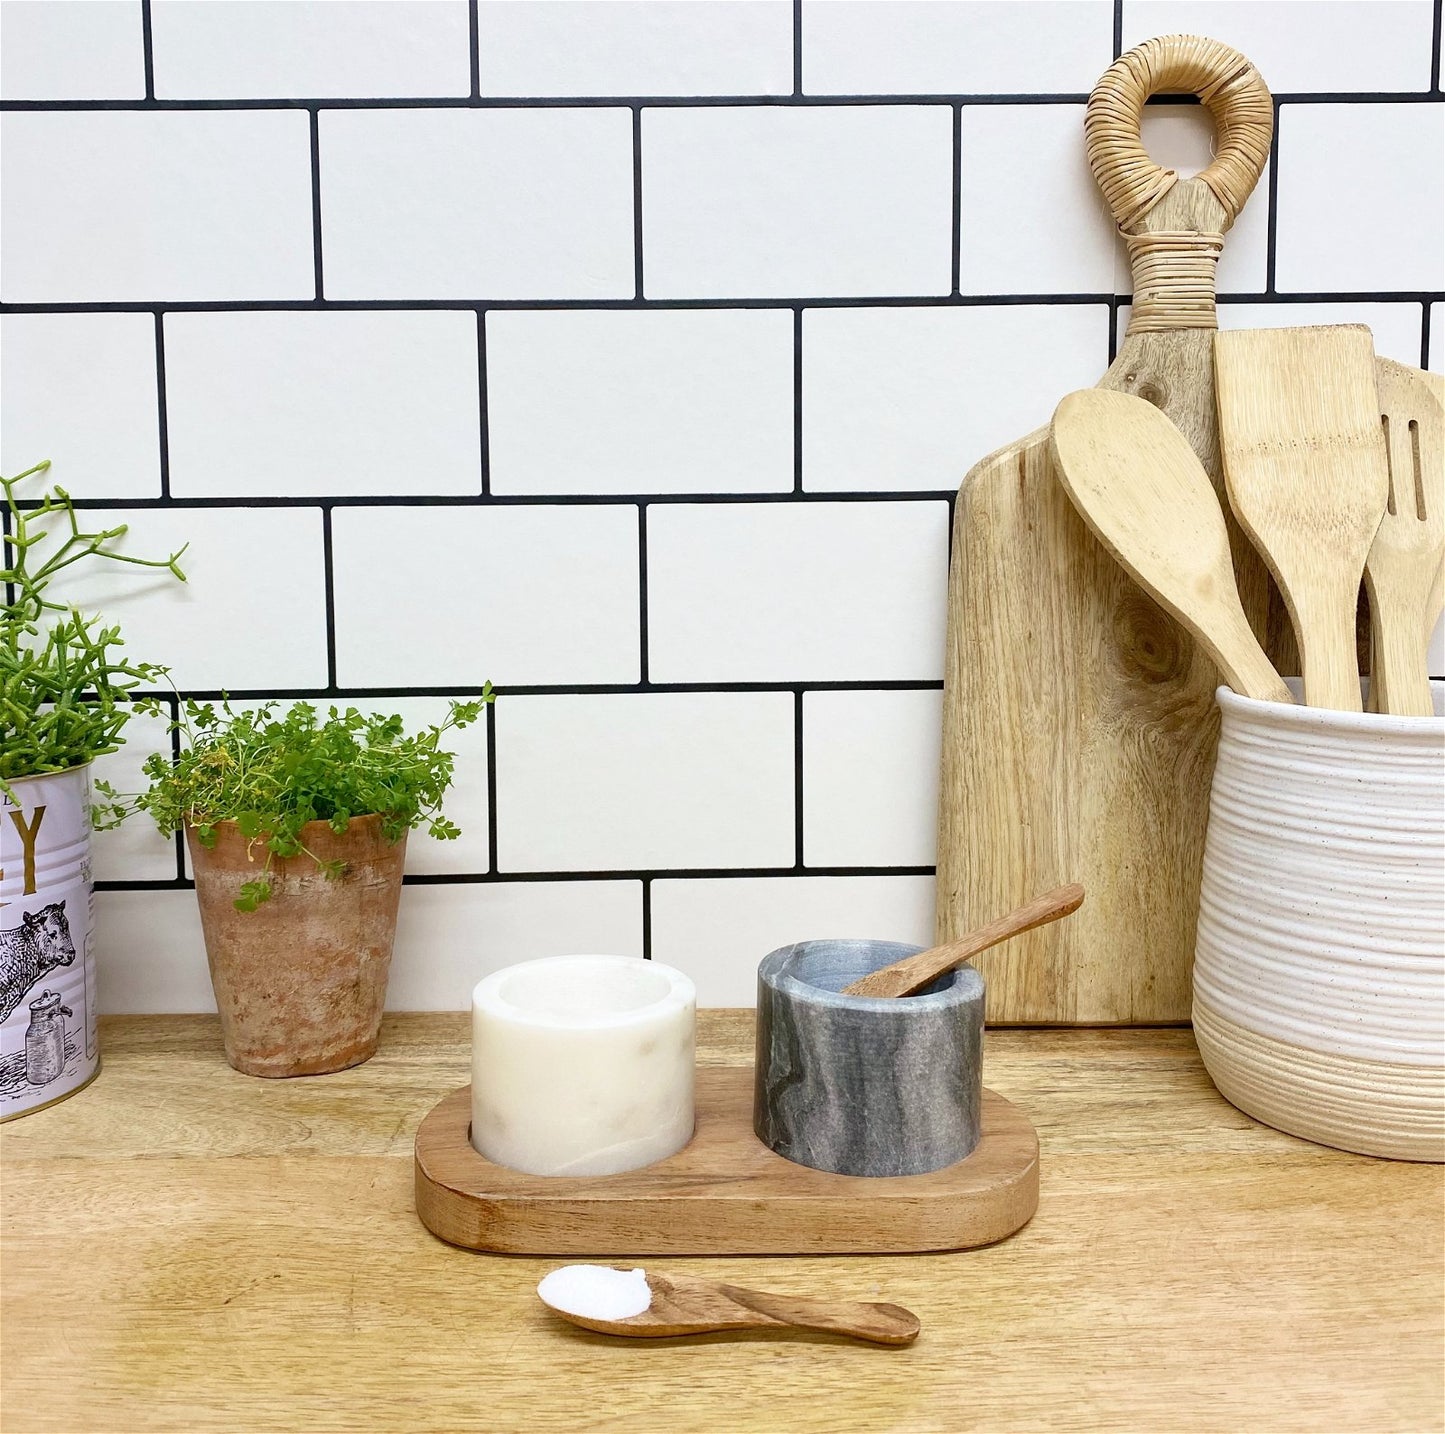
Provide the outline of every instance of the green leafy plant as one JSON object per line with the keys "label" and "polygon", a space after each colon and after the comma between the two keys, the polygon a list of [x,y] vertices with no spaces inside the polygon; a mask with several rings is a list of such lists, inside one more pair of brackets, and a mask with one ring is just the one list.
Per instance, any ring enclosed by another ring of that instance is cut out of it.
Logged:
{"label": "green leafy plant", "polygon": [[185,549],[157,561],[118,552],[113,545],[127,532],[126,524],[96,532],[85,532],[66,490],[56,485],[37,500],[22,501],[17,494],[22,482],[48,470],[48,460],[12,478],[0,477],[4,506],[3,559],[0,575],[4,601],[0,608],[0,785],[11,797],[8,780],[76,767],[119,748],[122,728],[136,709],[132,689],[165,678],[166,668],[127,660],[118,651],[123,645],[119,629],[52,597],[51,586],[60,573],[89,558],[166,570],[184,582],[178,561]]}
{"label": "green leafy plant", "polygon": [[242,884],[234,906],[250,912],[272,895],[270,872],[274,857],[310,856],[331,880],[343,875],[345,863],[324,861],[306,847],[301,833],[308,822],[323,821],[342,834],[353,816],[379,814],[383,836],[393,842],[409,830],[424,827],[437,839],[455,839],[460,829],[441,814],[441,801],[453,778],[454,756],[440,745],[444,733],[474,723],[494,695],[489,682],[478,700],[451,703],[444,721],[407,736],[401,716],[367,716],[352,708],[331,707],[323,721],[312,704],[297,701],[282,716],[273,702],[248,710],[186,701],[172,727],[184,737],[178,758],[153,753],[142,768],[151,785],[145,792],[126,798],[99,781],[98,826],[113,826],[137,809],[148,812],[164,835],[190,826],[203,846],[214,847],[217,822],[234,820],[242,836],[266,852],[259,876]]}

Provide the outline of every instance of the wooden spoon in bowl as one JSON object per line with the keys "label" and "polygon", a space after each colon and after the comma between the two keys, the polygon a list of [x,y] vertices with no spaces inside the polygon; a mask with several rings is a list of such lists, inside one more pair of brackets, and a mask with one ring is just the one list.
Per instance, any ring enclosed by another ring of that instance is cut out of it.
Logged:
{"label": "wooden spoon in bowl", "polygon": [[1009,938],[1069,915],[1083,903],[1085,892],[1081,885],[1070,883],[1035,898],[1007,915],[975,930],[959,940],[926,950],[879,969],[842,988],[841,995],[893,998],[914,995],[949,970]]}

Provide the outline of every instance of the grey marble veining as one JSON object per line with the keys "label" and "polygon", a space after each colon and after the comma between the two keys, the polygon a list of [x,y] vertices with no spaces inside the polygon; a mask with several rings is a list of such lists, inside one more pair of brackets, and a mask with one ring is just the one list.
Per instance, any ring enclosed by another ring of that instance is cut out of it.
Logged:
{"label": "grey marble veining", "polygon": [[893,999],[844,996],[841,988],[862,976],[924,948],[904,944],[864,940],[822,940],[797,943],[769,954],[759,966],[756,1027],[754,1131],[776,1153],[803,1165],[842,1174],[876,1176],[918,1174],[949,1166],[971,1153],[979,1138],[984,991],[982,976],[969,965],[950,972],[917,996]]}

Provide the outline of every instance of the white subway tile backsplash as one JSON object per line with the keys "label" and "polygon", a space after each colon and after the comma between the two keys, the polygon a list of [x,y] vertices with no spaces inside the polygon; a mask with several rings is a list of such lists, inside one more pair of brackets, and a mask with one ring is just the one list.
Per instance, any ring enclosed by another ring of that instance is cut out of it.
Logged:
{"label": "white subway tile backsplash", "polygon": [[941,739],[942,692],[935,690],[810,692],[804,695],[804,863],[809,866],[929,866],[935,862]]}
{"label": "white subway tile backsplash", "polygon": [[789,692],[773,693],[663,693],[501,697],[496,705],[498,866],[504,872],[792,866],[795,855],[793,698]]}
{"label": "white subway tile backsplash", "polygon": [[410,885],[403,891],[387,1001],[389,1010],[469,1010],[473,986],[491,972],[521,961],[566,954],[642,955],[642,901],[639,881],[531,881],[510,883]]}
{"label": "white subway tile backsplash", "polygon": [[1292,327],[1322,325],[1363,324],[1371,329],[1376,353],[1411,366],[1419,364],[1421,328],[1419,305],[1411,303],[1304,303],[1238,304],[1225,302],[1219,305],[1218,313],[1220,329]]}
{"label": "white subway tile backsplash", "polygon": [[1061,394],[1095,383],[1107,365],[1108,308],[1102,305],[834,308],[805,311],[803,331],[803,487],[809,491],[952,490],[977,458],[1047,422]]}
{"label": "white subway tile backsplash", "polygon": [[469,311],[172,313],[165,317],[170,487],[177,496],[214,497],[270,495],[474,494],[482,491],[477,316]]}
{"label": "white subway tile backsplash", "polygon": [[102,1014],[207,1013],[215,1011],[214,994],[210,979],[195,893],[191,890],[107,891],[95,895],[95,946],[99,1006]]}
{"label": "white subway tile backsplash", "polygon": [[139,99],[145,95],[142,7],[139,0],[4,0],[0,5],[0,100],[62,100]]}
{"label": "white subway tile backsplash", "polygon": [[724,878],[654,881],[652,888],[652,951],[654,958],[685,971],[696,983],[700,1007],[754,1006],[757,965],[770,951],[799,940],[843,937],[902,941],[924,946],[932,943],[935,882],[928,876],[821,877],[787,876],[762,878]]}
{"label": "white subway tile backsplash", "polygon": [[151,11],[156,96],[182,99],[466,96],[470,89],[470,39],[467,0],[206,0],[152,0]]}
{"label": "white subway tile backsplash", "polygon": [[3,118],[5,220],[0,240],[0,295],[6,302],[207,301],[310,298],[314,288],[308,119],[301,111],[250,110],[190,112],[8,112]]}
{"label": "white subway tile backsplash", "polygon": [[631,297],[634,289],[631,113],[625,108],[328,110],[321,114],[319,136],[326,297],[333,298],[517,299]]}
{"label": "white subway tile backsplash", "polygon": [[326,639],[321,514],[312,508],[192,508],[178,507],[83,512],[83,525],[90,530],[128,524],[122,550],[144,558],[162,558],[189,543],[180,565],[189,579],[183,585],[164,572],[117,565],[86,564],[89,572],[61,585],[66,598],[121,625],[128,659],[170,665],[175,684],[181,689],[276,690],[321,686],[326,680]]}
{"label": "white subway tile backsplash", "polygon": [[48,475],[34,483],[57,482],[78,498],[151,498],[161,494],[155,324],[150,313],[103,313],[99,314],[7,314],[0,318],[0,471],[13,475],[48,457],[53,463]]}
{"label": "white subway tile backsplash", "polygon": [[1115,281],[1118,245],[1114,225],[1084,157],[1083,104],[965,106],[961,118],[960,288],[966,294],[1110,293]]}
{"label": "white subway tile backsplash", "polygon": [[994,0],[802,0],[803,88],[806,94],[909,94],[1086,93],[1112,60],[1113,7],[1109,0],[1033,0],[1025,5]]}
{"label": "white subway tile backsplash", "polygon": [[490,96],[544,96],[781,95],[793,89],[793,27],[791,0],[617,0],[601,5],[592,0],[556,0],[546,5],[514,0],[491,0],[478,8],[480,93]]}
{"label": "white subway tile backsplash", "polygon": [[1280,108],[1276,284],[1284,292],[1438,290],[1445,286],[1445,245],[1441,241],[1441,215],[1445,208],[1445,106],[1441,103],[1289,104]]}
{"label": "white subway tile backsplash", "polygon": [[487,316],[487,379],[491,491],[502,494],[583,493],[749,492],[787,490],[793,486],[793,315],[789,309],[649,312],[495,311]]}
{"label": "white subway tile backsplash", "polygon": [[1445,371],[1445,304],[1436,301],[1429,306],[1430,324],[1428,367],[1435,372]]}
{"label": "white subway tile backsplash", "polygon": [[[118,827],[93,834],[92,871],[97,881],[139,881],[172,880],[177,876],[177,855],[174,837],[162,836],[149,814],[136,812]],[[95,759],[92,777],[109,782],[118,792],[129,795],[141,793],[150,785],[141,769],[148,757],[157,752],[170,756],[172,749],[168,716],[133,715],[123,730],[123,746],[116,752]]]}
{"label": "white subway tile backsplash", "polygon": [[655,682],[935,679],[942,675],[949,508],[943,501],[902,502],[653,505],[648,515],[649,673]]}
{"label": "white subway tile backsplash", "polygon": [[1273,93],[1426,90],[1430,82],[1432,0],[1213,0],[1123,0],[1123,45],[1127,49],[1155,35],[1182,34],[1206,35],[1235,47],[1251,59]]}
{"label": "white subway tile backsplash", "polygon": [[631,506],[441,507],[350,507],[334,510],[333,523],[338,678],[342,685],[429,688],[479,684],[626,683],[639,679],[638,511]]}
{"label": "white subway tile backsplash", "polygon": [[645,110],[642,123],[643,285],[648,297],[775,297],[945,294],[949,290],[951,261],[951,113],[946,106],[841,106],[822,108],[674,108]]}

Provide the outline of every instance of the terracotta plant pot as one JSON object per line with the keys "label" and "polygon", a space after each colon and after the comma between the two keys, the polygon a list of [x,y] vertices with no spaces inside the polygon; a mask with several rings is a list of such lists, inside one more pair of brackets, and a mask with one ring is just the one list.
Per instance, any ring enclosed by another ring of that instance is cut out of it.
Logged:
{"label": "terracotta plant pot", "polygon": [[260,1077],[285,1077],[335,1072],[367,1061],[376,1051],[394,941],[407,841],[385,842],[378,815],[354,817],[343,835],[318,820],[301,828],[302,844],[322,860],[346,862],[345,875],[328,881],[310,855],[272,859],[272,897],[250,913],[233,906],[242,882],[260,875],[266,854],[263,845],[244,839],[233,820],[217,823],[217,844],[208,850],[186,829],[209,965],[219,1011],[227,1060],[236,1070]]}

